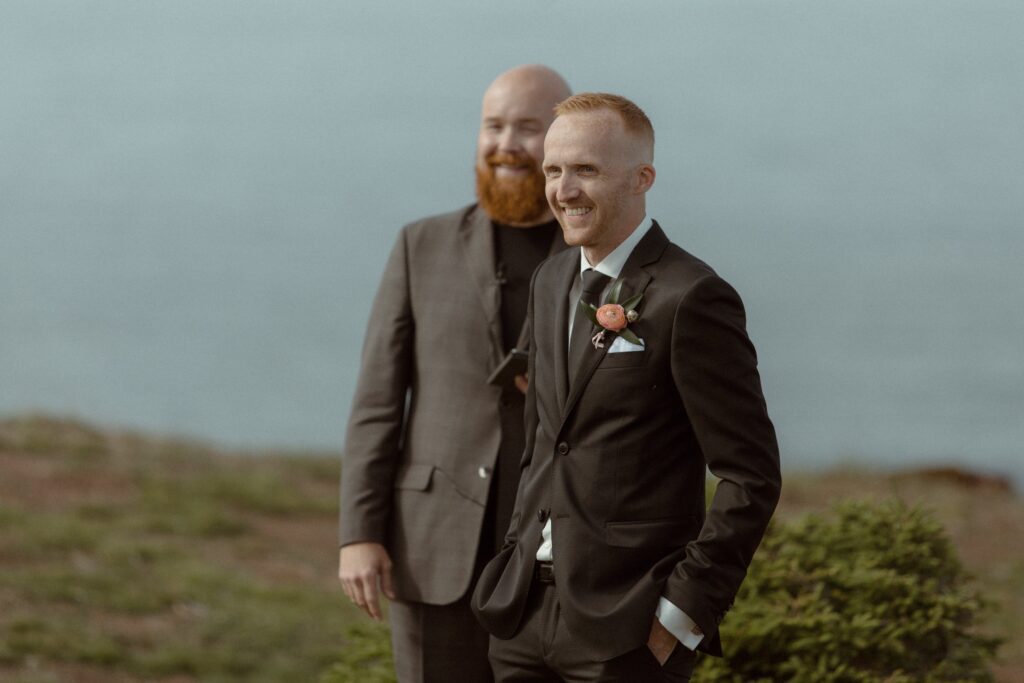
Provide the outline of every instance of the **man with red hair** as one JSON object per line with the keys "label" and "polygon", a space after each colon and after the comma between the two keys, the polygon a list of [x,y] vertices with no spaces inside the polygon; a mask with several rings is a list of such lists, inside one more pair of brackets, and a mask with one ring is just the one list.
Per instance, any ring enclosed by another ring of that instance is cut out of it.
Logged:
{"label": "man with red hair", "polygon": [[[571,248],[542,263],[533,277],[528,317],[531,333],[523,471],[512,522],[502,551],[485,567],[473,599],[473,609],[493,636],[490,654],[498,681],[633,683],[689,680],[698,650],[721,655],[717,627],[732,602],[777,503],[780,487],[778,447],[762,394],[754,349],[746,333],[744,308],[737,293],[705,263],[670,242],[657,223],[646,214],[645,197],[655,180],[653,126],[639,107],[621,96],[586,92],[560,103],[545,141],[546,196]],[[709,509],[705,510],[706,468],[720,479]]]}
{"label": "man with red hair", "polygon": [[524,369],[499,372],[506,360],[521,358],[527,336],[523,328],[531,274],[542,260],[565,245],[544,195],[544,179],[540,169],[544,136],[554,116],[553,107],[571,93],[564,80],[547,66],[519,66],[500,75],[484,93],[476,157],[477,205],[412,223],[402,230],[388,262],[371,313],[344,451],[342,479],[339,578],[348,597],[373,618],[381,619],[380,591],[392,600],[389,612],[396,669],[401,683],[491,681],[486,633],[472,617],[467,600],[484,562],[495,554],[509,525],[525,440],[523,432]]}

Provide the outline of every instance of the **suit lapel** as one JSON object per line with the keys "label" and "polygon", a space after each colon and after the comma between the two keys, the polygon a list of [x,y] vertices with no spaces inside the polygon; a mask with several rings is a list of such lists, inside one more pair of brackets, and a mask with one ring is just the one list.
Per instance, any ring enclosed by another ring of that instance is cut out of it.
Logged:
{"label": "suit lapel", "polygon": [[[623,268],[619,277],[623,282],[619,300],[624,301],[637,294],[644,292],[653,276],[652,272],[646,267],[657,262],[669,242],[658,224],[654,222],[651,228],[634,249]],[[617,335],[606,331],[603,348],[588,348],[574,382],[563,405],[563,422],[572,411],[597,368],[605,356]],[[564,358],[566,352],[564,343],[560,349],[556,347],[556,353],[560,350]],[[567,318],[563,327],[568,327]],[[639,307],[643,308],[642,300]]]}
{"label": "suit lapel", "polygon": [[466,214],[460,227],[460,240],[463,251],[463,261],[469,270],[483,308],[488,325],[493,363],[497,364],[502,358],[502,337],[500,307],[500,287],[496,275],[494,257],[495,253],[493,231],[489,217],[478,207],[474,207]]}
{"label": "suit lapel", "polygon": [[575,258],[567,258],[564,268],[559,274],[554,321],[554,355],[555,379],[558,407],[564,407],[568,394],[568,332],[569,318],[574,312],[569,305],[569,296],[573,283],[579,272],[580,266],[580,250],[575,248]]}

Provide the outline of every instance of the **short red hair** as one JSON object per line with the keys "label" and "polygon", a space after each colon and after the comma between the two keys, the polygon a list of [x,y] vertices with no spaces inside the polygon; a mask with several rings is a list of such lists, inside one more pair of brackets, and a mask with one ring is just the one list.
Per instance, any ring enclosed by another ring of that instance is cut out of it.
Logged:
{"label": "short red hair", "polygon": [[554,109],[556,116],[607,109],[618,114],[623,123],[626,130],[648,139],[653,147],[654,135],[653,127],[649,119],[642,109],[629,99],[615,94],[591,92],[585,92],[570,96],[556,105]]}

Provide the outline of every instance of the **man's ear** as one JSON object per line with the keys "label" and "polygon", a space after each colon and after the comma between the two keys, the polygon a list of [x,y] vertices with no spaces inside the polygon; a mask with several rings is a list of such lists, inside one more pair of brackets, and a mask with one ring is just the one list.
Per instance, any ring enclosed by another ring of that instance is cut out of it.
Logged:
{"label": "man's ear", "polygon": [[656,176],[656,172],[653,166],[645,163],[637,167],[634,178],[634,194],[641,194],[645,193],[653,186]]}

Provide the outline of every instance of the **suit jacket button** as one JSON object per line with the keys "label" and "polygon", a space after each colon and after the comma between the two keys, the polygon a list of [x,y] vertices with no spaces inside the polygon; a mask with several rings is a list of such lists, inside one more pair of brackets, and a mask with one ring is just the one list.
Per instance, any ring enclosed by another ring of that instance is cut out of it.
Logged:
{"label": "suit jacket button", "polygon": [[562,442],[557,445],[557,452],[562,455],[569,454],[570,448],[567,442]]}
{"label": "suit jacket button", "polygon": [[537,515],[538,521],[543,524],[547,521],[549,514],[548,510],[544,509],[540,509],[542,510],[538,510]]}
{"label": "suit jacket button", "polygon": [[489,468],[482,466],[478,468],[478,475],[481,479],[485,479],[489,476],[490,470]]}

